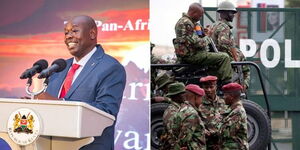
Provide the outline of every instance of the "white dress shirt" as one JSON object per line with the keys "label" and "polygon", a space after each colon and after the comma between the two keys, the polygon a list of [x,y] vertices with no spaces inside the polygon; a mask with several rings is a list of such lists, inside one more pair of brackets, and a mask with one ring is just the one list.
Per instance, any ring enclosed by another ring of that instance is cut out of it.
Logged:
{"label": "white dress shirt", "polygon": [[[81,66],[76,70],[76,71],[73,77],[72,83],[73,85],[73,83],[76,79],[84,67],[85,65],[94,53],[96,52],[97,48],[98,47],[94,47],[92,50],[77,62],[75,58],[73,59],[73,63],[71,64],[77,64]],[[63,86],[65,81],[64,81],[62,85],[61,86],[60,90],[58,94],[58,98],[59,97]],[[70,71],[71,67],[70,68],[68,72]]]}

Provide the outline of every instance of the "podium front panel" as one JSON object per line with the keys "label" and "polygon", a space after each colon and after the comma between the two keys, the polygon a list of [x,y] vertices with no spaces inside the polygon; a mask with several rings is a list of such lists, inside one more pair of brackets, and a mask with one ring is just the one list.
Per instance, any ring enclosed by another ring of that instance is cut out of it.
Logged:
{"label": "podium front panel", "polygon": [[64,101],[42,100],[28,100],[16,99],[0,98],[0,132],[7,132],[7,122],[9,117],[11,113],[21,108],[27,108],[32,110],[38,115],[40,119],[41,129],[40,135],[49,136],[67,137],[76,138],[88,137],[93,136],[100,136],[105,128],[112,125],[114,121],[114,117],[113,116],[98,109],[92,106],[82,102]]}

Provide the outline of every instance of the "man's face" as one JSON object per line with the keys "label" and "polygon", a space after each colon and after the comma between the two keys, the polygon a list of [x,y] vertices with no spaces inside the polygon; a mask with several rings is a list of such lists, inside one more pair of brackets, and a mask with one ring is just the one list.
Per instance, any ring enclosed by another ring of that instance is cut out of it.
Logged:
{"label": "man's face", "polygon": [[225,19],[230,22],[232,22],[235,16],[235,13],[237,12],[231,11],[225,11],[223,12],[225,15]]}
{"label": "man's face", "polygon": [[233,11],[229,11],[228,14],[228,18],[230,22],[232,22],[235,16],[235,12]]}
{"label": "man's face", "polygon": [[189,101],[191,104],[198,108],[201,104],[202,102],[202,96],[197,95],[189,91],[186,91],[185,95],[184,93],[185,100]]}
{"label": "man's face", "polygon": [[204,89],[206,96],[210,99],[214,99],[216,95],[217,84],[214,82],[213,83],[207,84],[202,85],[203,90]]}
{"label": "man's face", "polygon": [[68,22],[65,26],[64,30],[65,34],[65,44],[66,44],[68,49],[72,56],[79,57],[79,58],[83,55],[85,55],[85,52],[89,50],[86,49],[89,48],[90,44],[90,36],[88,28],[84,23],[79,20],[73,19],[75,20],[68,21]]}
{"label": "man's face", "polygon": [[167,92],[168,94],[168,85],[172,84],[170,83],[165,84],[163,87],[161,87],[162,92],[166,94]]}
{"label": "man's face", "polygon": [[231,105],[233,102],[233,96],[229,93],[224,93],[224,98],[226,105]]}
{"label": "man's face", "polygon": [[179,95],[179,96],[183,103],[186,99],[186,97],[185,92]]}
{"label": "man's face", "polygon": [[202,18],[204,11],[204,10],[199,8],[199,10],[194,12],[192,17],[193,21],[197,22],[198,21]]}
{"label": "man's face", "polygon": [[202,103],[202,96],[198,96],[197,94],[196,99],[196,100],[195,104],[198,109],[199,107]]}

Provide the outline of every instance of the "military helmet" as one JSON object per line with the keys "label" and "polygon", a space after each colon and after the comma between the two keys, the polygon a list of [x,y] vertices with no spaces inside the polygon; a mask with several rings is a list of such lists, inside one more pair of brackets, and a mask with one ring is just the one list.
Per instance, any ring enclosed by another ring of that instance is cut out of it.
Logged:
{"label": "military helmet", "polygon": [[155,82],[157,86],[156,90],[159,90],[160,89],[167,84],[170,83],[174,82],[172,77],[171,77],[166,73],[162,73],[160,74],[155,78]]}
{"label": "military helmet", "polygon": [[217,12],[222,11],[232,11],[237,12],[237,11],[233,3],[229,1],[225,0],[227,1],[222,1],[219,5],[217,11]]}
{"label": "military helmet", "polygon": [[173,83],[168,86],[168,94],[167,92],[166,96],[170,96],[179,94],[185,92],[185,86],[184,84],[180,82],[175,82],[177,83]]}

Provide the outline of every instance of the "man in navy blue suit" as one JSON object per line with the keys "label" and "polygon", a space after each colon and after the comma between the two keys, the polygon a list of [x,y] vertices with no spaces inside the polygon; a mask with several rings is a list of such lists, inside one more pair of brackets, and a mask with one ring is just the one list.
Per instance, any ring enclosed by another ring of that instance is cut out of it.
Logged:
{"label": "man in navy blue suit", "polygon": [[[53,74],[49,79],[49,83],[46,92],[36,96],[40,99],[63,99],[67,101],[80,101],[85,102],[116,117],[119,111],[120,106],[126,81],[126,74],[123,66],[114,58],[104,53],[104,51],[101,46],[97,44],[97,27],[94,20],[88,16],[76,16],[68,21],[64,28],[65,38],[65,43],[70,53],[74,57],[67,60],[67,67],[62,72]],[[101,136],[95,138],[94,142],[81,148],[80,150],[114,150],[114,131],[115,123],[111,126],[106,128],[103,132]]]}

